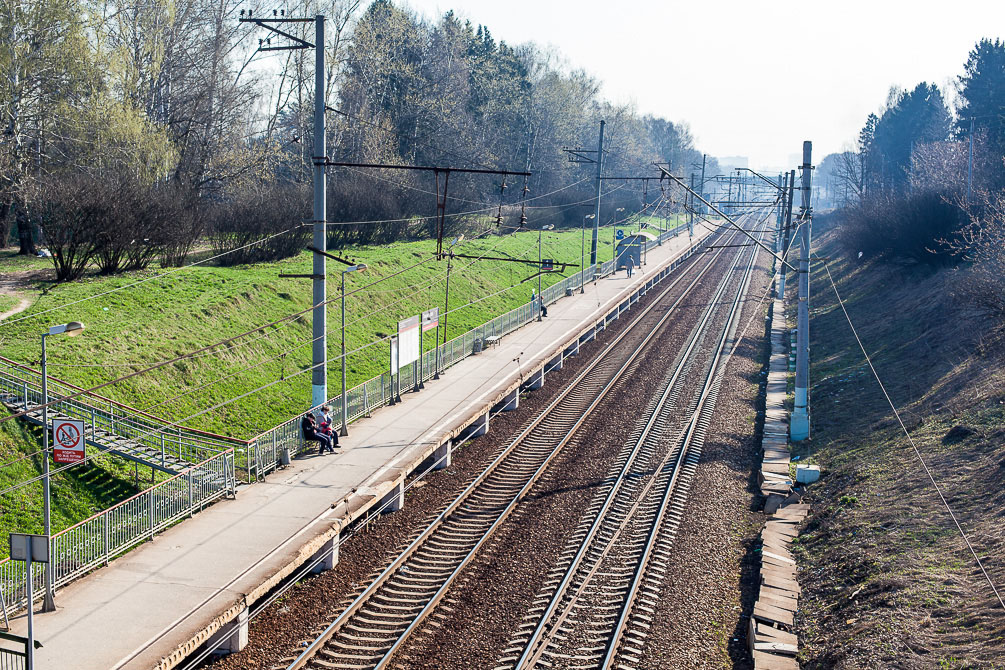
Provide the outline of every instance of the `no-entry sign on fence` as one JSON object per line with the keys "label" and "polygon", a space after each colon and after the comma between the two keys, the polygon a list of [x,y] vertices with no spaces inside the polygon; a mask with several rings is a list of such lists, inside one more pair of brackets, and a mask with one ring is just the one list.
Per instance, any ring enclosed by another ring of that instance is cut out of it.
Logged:
{"label": "no-entry sign on fence", "polygon": [[53,445],[54,459],[55,463],[70,464],[82,462],[85,456],[84,422],[79,420],[55,419],[53,423]]}

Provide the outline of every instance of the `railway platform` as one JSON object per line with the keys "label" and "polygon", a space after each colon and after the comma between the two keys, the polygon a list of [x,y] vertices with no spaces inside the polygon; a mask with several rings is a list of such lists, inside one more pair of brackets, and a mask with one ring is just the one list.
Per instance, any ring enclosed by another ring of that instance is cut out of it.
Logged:
{"label": "railway platform", "polygon": [[[271,590],[315,556],[337,545],[339,533],[355,519],[384,503],[391,511],[405,504],[404,479],[432,457],[446,465],[453,442],[489,429],[493,409],[516,409],[521,389],[543,386],[548,374],[652,286],[708,236],[708,229],[696,226],[694,238],[680,234],[648,252],[647,264],[628,278],[623,271],[587,285],[585,293],[566,297],[549,306],[547,318],[528,324],[448,369],[440,380],[427,382],[422,392],[402,394],[402,401],[351,424],[340,455],[302,457],[256,484],[240,489],[234,499],[221,501],[56,593],[57,611],[35,614],[35,636],[44,646],[36,652],[36,668],[89,670],[173,668],[213,637],[227,634],[229,647],[238,648],[247,637],[247,612]],[[24,615],[12,620],[12,632],[23,635],[27,626]],[[322,567],[333,567],[337,556]]]}

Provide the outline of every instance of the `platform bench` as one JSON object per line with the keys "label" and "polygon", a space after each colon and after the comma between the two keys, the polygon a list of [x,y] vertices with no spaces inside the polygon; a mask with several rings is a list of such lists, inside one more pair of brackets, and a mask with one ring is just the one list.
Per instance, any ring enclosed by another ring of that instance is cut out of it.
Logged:
{"label": "platform bench", "polygon": [[501,336],[489,336],[484,338],[485,345],[486,347],[493,346],[498,346],[501,340]]}

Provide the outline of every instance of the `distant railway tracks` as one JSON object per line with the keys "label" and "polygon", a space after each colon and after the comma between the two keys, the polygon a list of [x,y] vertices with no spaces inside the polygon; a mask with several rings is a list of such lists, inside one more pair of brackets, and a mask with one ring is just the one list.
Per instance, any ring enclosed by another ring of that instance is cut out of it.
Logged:
{"label": "distant railway tracks", "polygon": [[[754,262],[754,252],[720,249],[692,260],[552,401],[547,404],[464,490],[452,500],[287,668],[351,669],[397,667],[396,659],[493,534],[501,527],[611,391],[629,376],[642,356],[716,264],[733,259],[658,394],[644,411],[647,419],[617,458],[617,475],[608,480],[606,493],[585,513],[569,547],[560,555],[544,592],[500,664],[504,667],[566,666],[605,667],[619,657],[630,663],[635,643],[646,627],[646,608],[657,582],[668,569],[663,554],[676,526],[717,391],[717,371]],[[750,256],[739,279],[735,273],[745,255]],[[734,298],[728,300],[729,288],[739,282]],[[693,369],[702,369],[701,382],[694,381]],[[682,397],[688,401],[684,412],[677,407]]]}
{"label": "distant railway tracks", "polygon": [[[661,392],[646,410],[646,419],[622,453],[607,491],[595,500],[548,579],[545,590],[535,603],[523,629],[500,659],[498,668],[630,668],[638,664],[663,582],[671,569],[668,557],[670,546],[682,519],[689,490],[717,396],[723,355],[728,354],[729,338],[741,311],[742,298],[754,267],[755,253],[738,254],[705,310],[674,367],[668,373]],[[685,412],[679,411],[678,403],[687,386],[681,382],[689,370],[698,367],[702,371]],[[740,280],[729,282],[744,255],[748,257]],[[736,284],[735,294],[724,302],[730,283]],[[701,344],[711,338],[712,346],[703,350]]]}

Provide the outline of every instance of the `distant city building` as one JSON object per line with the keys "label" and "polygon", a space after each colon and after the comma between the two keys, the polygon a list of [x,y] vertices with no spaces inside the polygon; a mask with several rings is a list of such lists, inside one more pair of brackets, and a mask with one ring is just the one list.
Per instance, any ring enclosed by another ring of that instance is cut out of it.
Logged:
{"label": "distant city building", "polygon": [[723,174],[727,173],[738,168],[745,168],[749,167],[749,159],[745,156],[725,156],[716,158]]}

